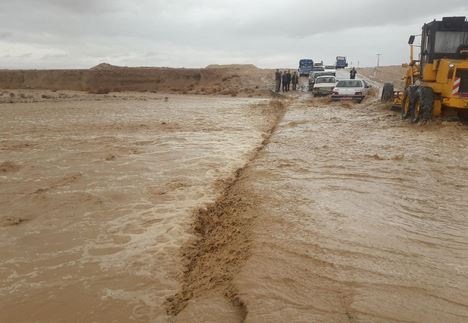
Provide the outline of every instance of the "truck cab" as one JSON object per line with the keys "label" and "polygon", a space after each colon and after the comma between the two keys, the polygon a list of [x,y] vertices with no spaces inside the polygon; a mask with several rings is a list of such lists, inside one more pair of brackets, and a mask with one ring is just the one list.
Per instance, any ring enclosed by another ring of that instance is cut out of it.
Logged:
{"label": "truck cab", "polygon": [[342,56],[337,56],[336,59],[336,69],[343,69],[349,66],[346,60],[346,57]]}
{"label": "truck cab", "polygon": [[314,63],[312,59],[302,59],[299,61],[299,65],[298,72],[299,76],[309,76],[312,71],[314,67]]}

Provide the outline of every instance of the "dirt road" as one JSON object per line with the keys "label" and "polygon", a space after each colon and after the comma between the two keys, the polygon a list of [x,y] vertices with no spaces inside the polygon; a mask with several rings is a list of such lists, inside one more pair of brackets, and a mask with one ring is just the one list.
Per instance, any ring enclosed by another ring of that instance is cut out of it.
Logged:
{"label": "dirt road", "polygon": [[272,322],[466,322],[468,318],[468,153],[467,125],[438,121],[426,126],[415,126],[401,120],[398,115],[370,101],[359,105],[330,103],[303,93],[272,107],[265,100],[179,96],[165,102],[162,97],[148,97],[146,101],[100,101],[17,104],[1,105],[0,142],[1,183],[0,272],[0,322],[40,321],[79,321]]}

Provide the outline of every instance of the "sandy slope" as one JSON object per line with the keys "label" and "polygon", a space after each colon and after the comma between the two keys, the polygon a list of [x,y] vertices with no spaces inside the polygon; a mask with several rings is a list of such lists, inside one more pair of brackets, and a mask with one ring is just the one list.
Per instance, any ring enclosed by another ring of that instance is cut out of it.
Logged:
{"label": "sandy slope", "polygon": [[358,73],[365,76],[372,80],[376,81],[382,84],[385,83],[390,83],[394,84],[395,88],[401,90],[404,86],[402,79],[406,72],[406,68],[399,66],[384,66],[377,68],[359,68]]}
{"label": "sandy slope", "polygon": [[88,91],[94,93],[102,93],[126,91],[141,91],[192,94],[217,94],[233,96],[261,96],[268,95],[273,86],[274,78],[274,72],[270,70],[259,69],[252,65],[215,65],[200,69],[142,67],[138,68],[120,67],[107,64],[101,64],[94,68],[85,70],[0,70],[0,89],[34,89]]}

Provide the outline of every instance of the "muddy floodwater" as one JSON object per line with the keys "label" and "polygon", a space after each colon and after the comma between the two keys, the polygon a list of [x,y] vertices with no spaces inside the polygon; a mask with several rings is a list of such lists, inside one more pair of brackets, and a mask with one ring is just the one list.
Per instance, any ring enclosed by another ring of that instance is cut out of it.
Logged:
{"label": "muddy floodwater", "polygon": [[424,126],[412,125],[371,98],[359,105],[334,103],[300,94],[278,103],[259,99],[219,98],[182,96],[117,99],[0,105],[0,322],[92,322],[468,322],[468,125],[440,120]]}
{"label": "muddy floodwater", "polygon": [[167,314],[161,303],[178,289],[177,274],[181,269],[178,253],[179,247],[190,235],[191,210],[215,199],[218,180],[223,180],[244,164],[247,154],[261,142],[266,119],[261,110],[250,108],[263,100],[183,97],[151,97],[143,100],[110,99],[106,100],[1,105],[0,113],[0,322],[61,322],[164,321]]}
{"label": "muddy floodwater", "polygon": [[396,114],[373,105],[348,107],[299,103],[289,109],[267,149],[251,166],[252,189],[258,194],[257,212],[259,216],[254,231],[253,254],[236,281],[248,311],[247,322],[344,322],[348,321],[371,322],[468,322],[468,127],[457,123],[432,124],[426,127],[410,125]]}

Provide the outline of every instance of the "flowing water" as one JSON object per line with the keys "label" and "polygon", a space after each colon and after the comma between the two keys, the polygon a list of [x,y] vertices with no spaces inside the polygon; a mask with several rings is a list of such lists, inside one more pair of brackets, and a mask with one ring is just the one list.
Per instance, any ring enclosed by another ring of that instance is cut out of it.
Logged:
{"label": "flowing water", "polygon": [[283,118],[276,125],[265,111],[248,106],[256,100],[181,97],[150,101],[75,102],[2,106],[0,129],[1,196],[0,259],[0,322],[38,321],[271,322],[468,322],[468,126],[459,123],[438,121],[426,126],[411,125],[375,102],[334,104],[303,94],[291,102]]}
{"label": "flowing water", "polygon": [[249,177],[258,202],[255,209],[258,216],[253,235],[252,255],[235,281],[247,311],[246,322],[344,322],[348,321],[371,322],[468,322],[468,126],[455,123],[437,122],[427,126],[416,126],[401,120],[398,115],[375,105],[325,104],[300,102],[290,108],[264,152],[250,167]]}
{"label": "flowing water", "polygon": [[263,112],[250,106],[263,100],[196,97],[169,97],[166,103],[163,97],[153,95],[139,100],[108,99],[101,101],[83,101],[0,105],[0,322],[61,322],[164,321],[168,318],[162,302],[179,288],[177,276],[182,269],[178,254],[181,244],[190,238],[191,211],[213,200],[217,193],[217,182],[227,177],[244,164],[249,152],[261,142],[266,118]]}

